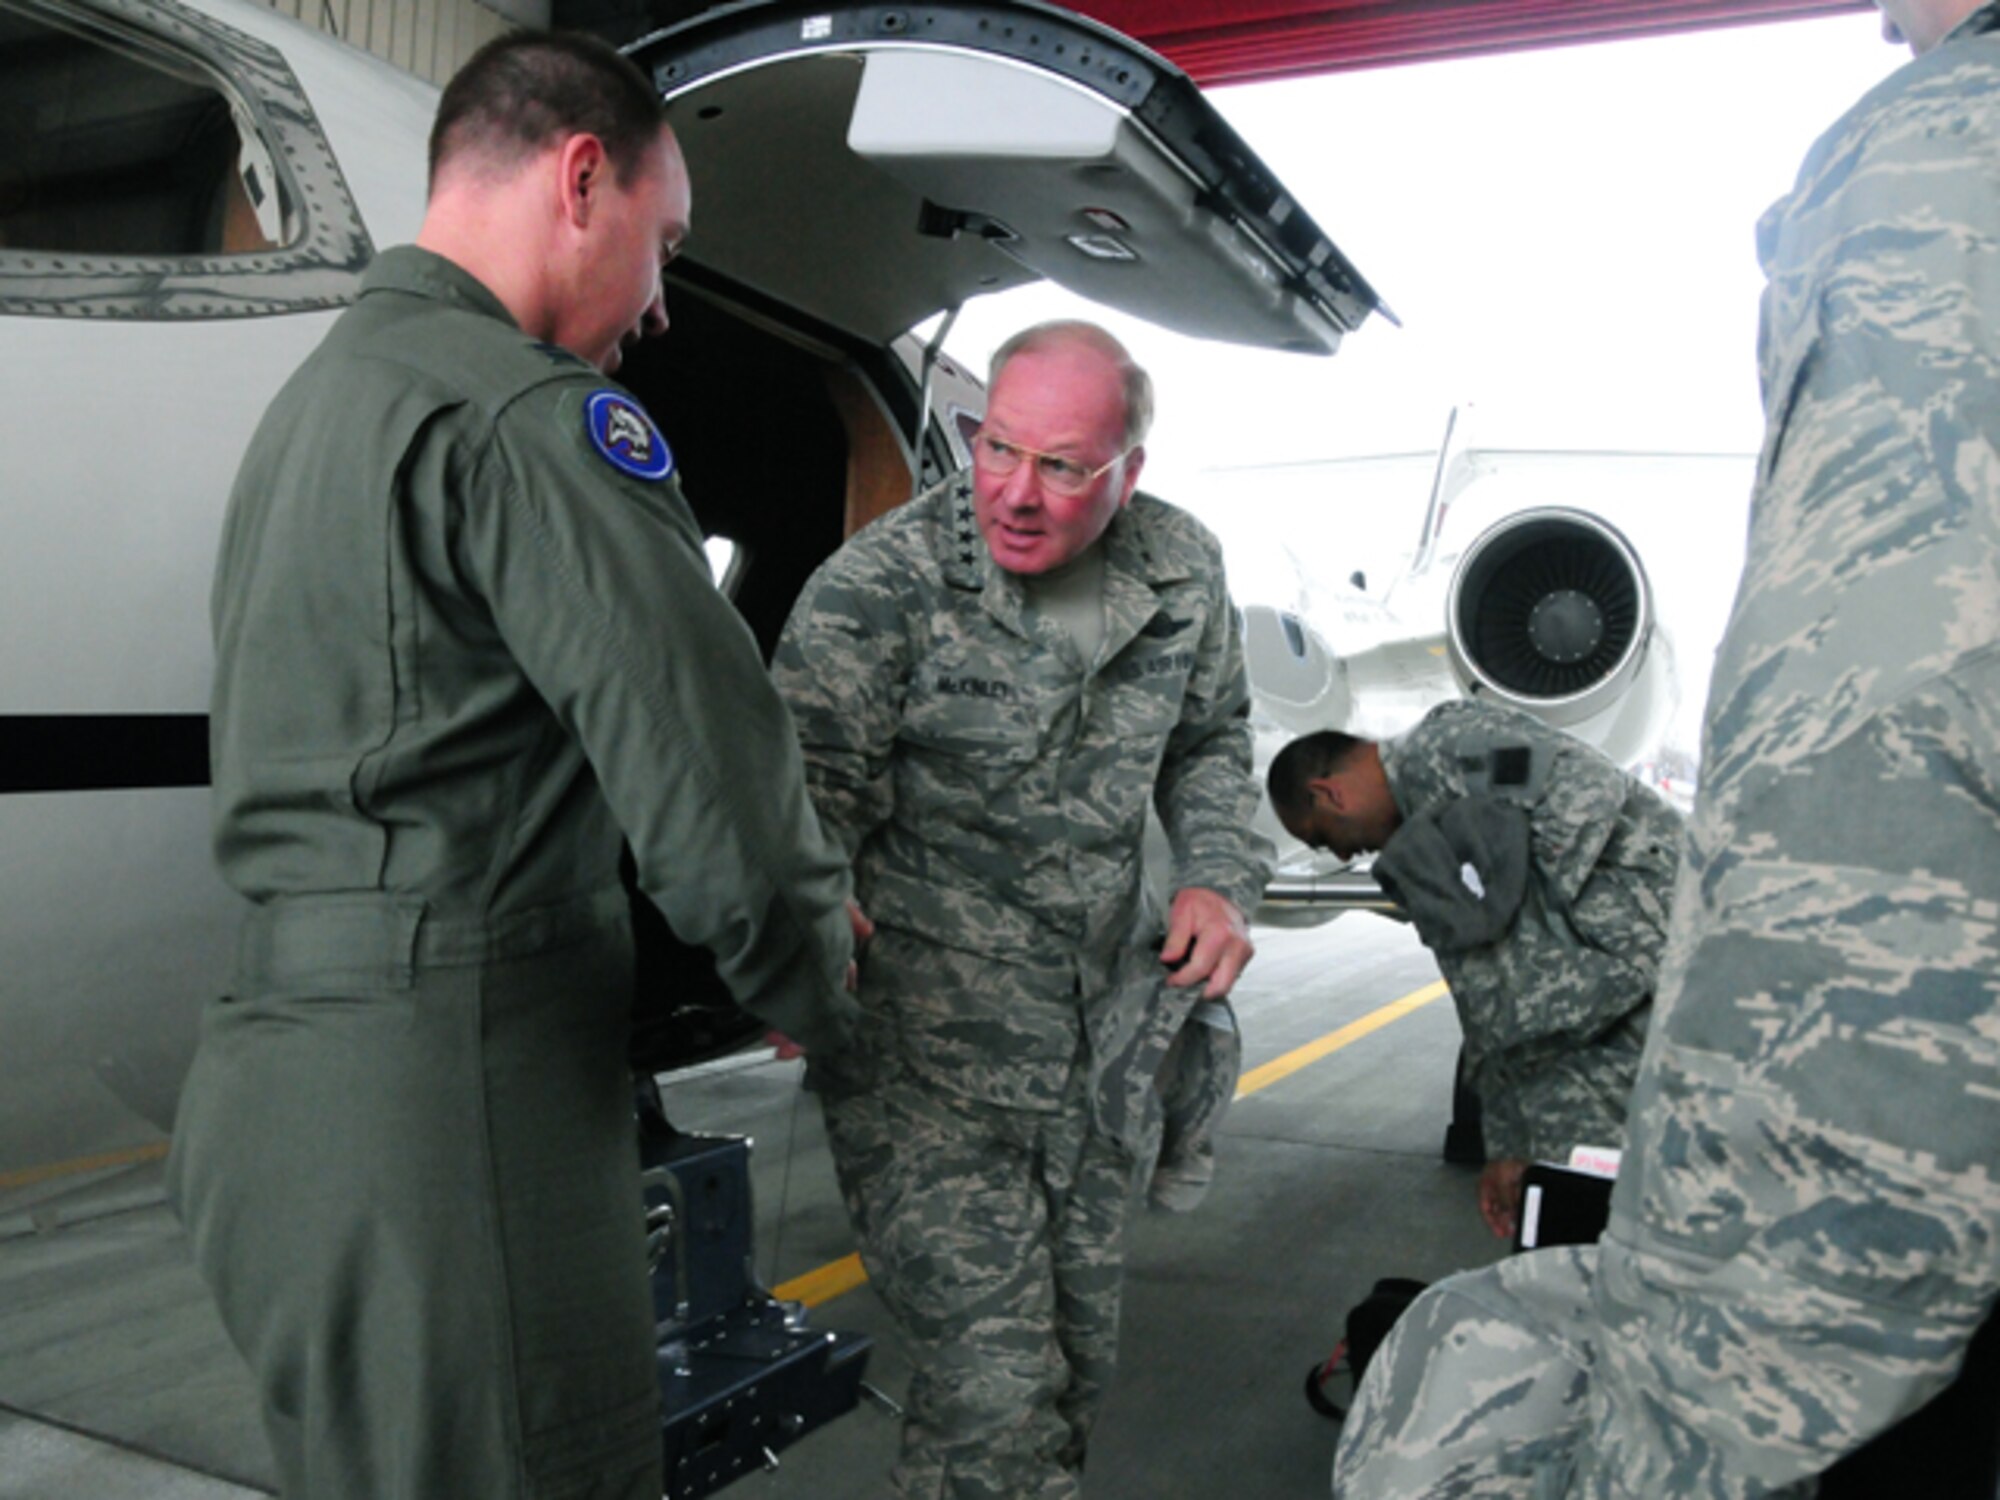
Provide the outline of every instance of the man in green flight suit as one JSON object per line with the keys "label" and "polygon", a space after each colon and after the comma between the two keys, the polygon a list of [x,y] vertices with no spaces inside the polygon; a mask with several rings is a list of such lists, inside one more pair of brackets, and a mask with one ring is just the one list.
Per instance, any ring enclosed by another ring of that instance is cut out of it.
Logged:
{"label": "man in green flight suit", "polygon": [[[857,1047],[818,1077],[835,1163],[872,1281],[892,1311],[914,1366],[896,1493],[928,1500],[1061,1500],[1078,1494],[1086,1440],[1114,1366],[1125,1209],[1160,1140],[1155,1074],[1198,999],[1220,1000],[1252,953],[1244,920],[1268,873],[1261,840],[1247,832],[1256,802],[1240,641],[1216,540],[1187,515],[1135,491],[1152,402],[1149,380],[1111,336],[1089,324],[1058,322],[1018,334],[995,355],[986,421],[973,442],[974,466],[856,535],[805,587],[773,665],[800,727],[815,804],[855,861],[858,898],[877,928],[862,967]],[[1141,846],[1148,806],[1157,808],[1174,850],[1176,893],[1165,922],[1143,888]]]}
{"label": "man in green flight suit", "polygon": [[713,588],[667,446],[644,409],[607,378],[628,344],[665,328],[660,272],[689,229],[688,174],[656,96],[636,69],[594,41],[521,33],[482,48],[444,92],[431,141],[431,197],[417,245],[383,253],[353,306],[275,400],[252,443],[231,499],[212,602],[218,661],[212,720],[216,858],[248,902],[233,996],[212,1004],[180,1109],[169,1185],[231,1337],[252,1364],[285,1497],[611,1497],[656,1500],[662,1490],[658,1398],[626,1049],[632,987],[627,898],[616,874],[621,832],[633,846],[640,884],[683,937],[710,947],[738,1000],[826,1056],[838,1056],[852,1023],[847,863],[807,803],[794,731],[744,626]]}

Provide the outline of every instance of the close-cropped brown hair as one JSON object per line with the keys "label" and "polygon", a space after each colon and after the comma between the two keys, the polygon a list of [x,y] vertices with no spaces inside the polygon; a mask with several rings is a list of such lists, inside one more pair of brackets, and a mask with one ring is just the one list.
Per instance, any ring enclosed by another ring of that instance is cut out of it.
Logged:
{"label": "close-cropped brown hair", "polygon": [[1285,745],[1274,758],[1267,773],[1267,792],[1282,821],[1294,822],[1305,815],[1310,805],[1309,783],[1342,770],[1366,741],[1342,732],[1327,729],[1298,738]]}
{"label": "close-cropped brown hair", "polygon": [[636,66],[610,46],[592,37],[569,33],[521,31],[499,37],[478,49],[445,87],[429,142],[429,179],[434,188],[441,168],[470,153],[497,170],[511,168],[569,135],[589,133],[602,142],[618,181],[627,182],[641,170],[665,120],[663,102]]}

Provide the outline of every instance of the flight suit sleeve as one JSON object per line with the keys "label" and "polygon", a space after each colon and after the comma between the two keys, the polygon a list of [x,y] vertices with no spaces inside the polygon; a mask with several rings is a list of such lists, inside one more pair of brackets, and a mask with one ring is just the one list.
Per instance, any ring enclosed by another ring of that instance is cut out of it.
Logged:
{"label": "flight suit sleeve", "polygon": [[851,954],[847,862],[821,831],[807,798],[795,733],[745,624],[712,584],[695,523],[672,477],[650,482],[627,476],[590,445],[584,412],[590,384],[554,381],[516,398],[497,418],[458,522],[462,556],[520,668],[585,752],[635,855],[639,884],[682,938],[712,949],[721,975],[740,1004],[812,1050],[843,1046],[856,1010],[843,982]]}
{"label": "flight suit sleeve", "polygon": [[1207,888],[1225,896],[1247,916],[1260,900],[1271,870],[1274,847],[1251,827],[1260,794],[1253,774],[1248,682],[1236,612],[1227,590],[1219,549],[1211,547],[1207,563],[1207,617],[1184,695],[1180,717],[1167,742],[1155,788],[1155,804],[1174,851],[1176,889]]}
{"label": "flight suit sleeve", "polygon": [[894,808],[893,755],[913,652],[910,625],[912,603],[878,553],[882,537],[865,533],[824,564],[806,584],[783,633],[772,664],[773,677],[797,723],[811,794],[827,831],[853,859],[870,832],[888,820]]}

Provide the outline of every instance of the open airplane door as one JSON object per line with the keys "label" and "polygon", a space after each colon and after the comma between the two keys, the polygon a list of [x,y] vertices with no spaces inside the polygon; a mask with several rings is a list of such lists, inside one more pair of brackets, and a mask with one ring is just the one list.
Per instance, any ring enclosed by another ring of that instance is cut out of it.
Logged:
{"label": "open airplane door", "polygon": [[[688,158],[695,208],[691,239],[667,275],[673,334],[629,359],[620,377],[652,409],[678,454],[687,492],[706,530],[734,541],[752,564],[731,595],[768,650],[806,577],[854,528],[962,463],[964,446],[910,378],[910,330],[979,296],[1046,279],[1114,309],[1196,337],[1325,356],[1383,305],[1375,290],[1186,77],[1171,64],[1097,22],[1039,3],[946,3],[914,8],[757,2],[715,8],[633,43],[625,50],[658,86]],[[671,1009],[642,1022],[646,1058],[659,1072],[742,1046],[758,1030],[705,975],[706,958],[641,931],[642,990],[672,989]],[[825,535],[811,475],[847,476],[846,528]],[[900,444],[903,463],[868,486],[854,480],[871,455]],[[858,430],[857,407],[888,413],[893,439]],[[820,411],[833,385],[842,386],[838,417]],[[784,442],[770,440],[771,413],[784,422]]]}
{"label": "open airplane door", "polygon": [[628,50],[660,87],[691,162],[698,217],[686,256],[703,271],[865,341],[882,343],[973,296],[1045,277],[1095,301],[1192,336],[1325,355],[1382,303],[1380,297],[1181,72],[1159,57],[1092,21],[1039,4],[935,4],[913,9],[761,3],[722,8],[643,40]]}

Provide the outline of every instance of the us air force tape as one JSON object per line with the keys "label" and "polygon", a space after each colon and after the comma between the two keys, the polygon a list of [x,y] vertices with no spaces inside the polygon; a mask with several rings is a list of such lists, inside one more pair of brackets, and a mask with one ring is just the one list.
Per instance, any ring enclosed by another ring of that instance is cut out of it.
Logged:
{"label": "us air force tape", "polygon": [[628,475],[644,481],[660,481],[672,473],[675,464],[670,448],[644,409],[623,392],[604,388],[592,394],[585,403],[586,430],[594,447],[610,465]]}

